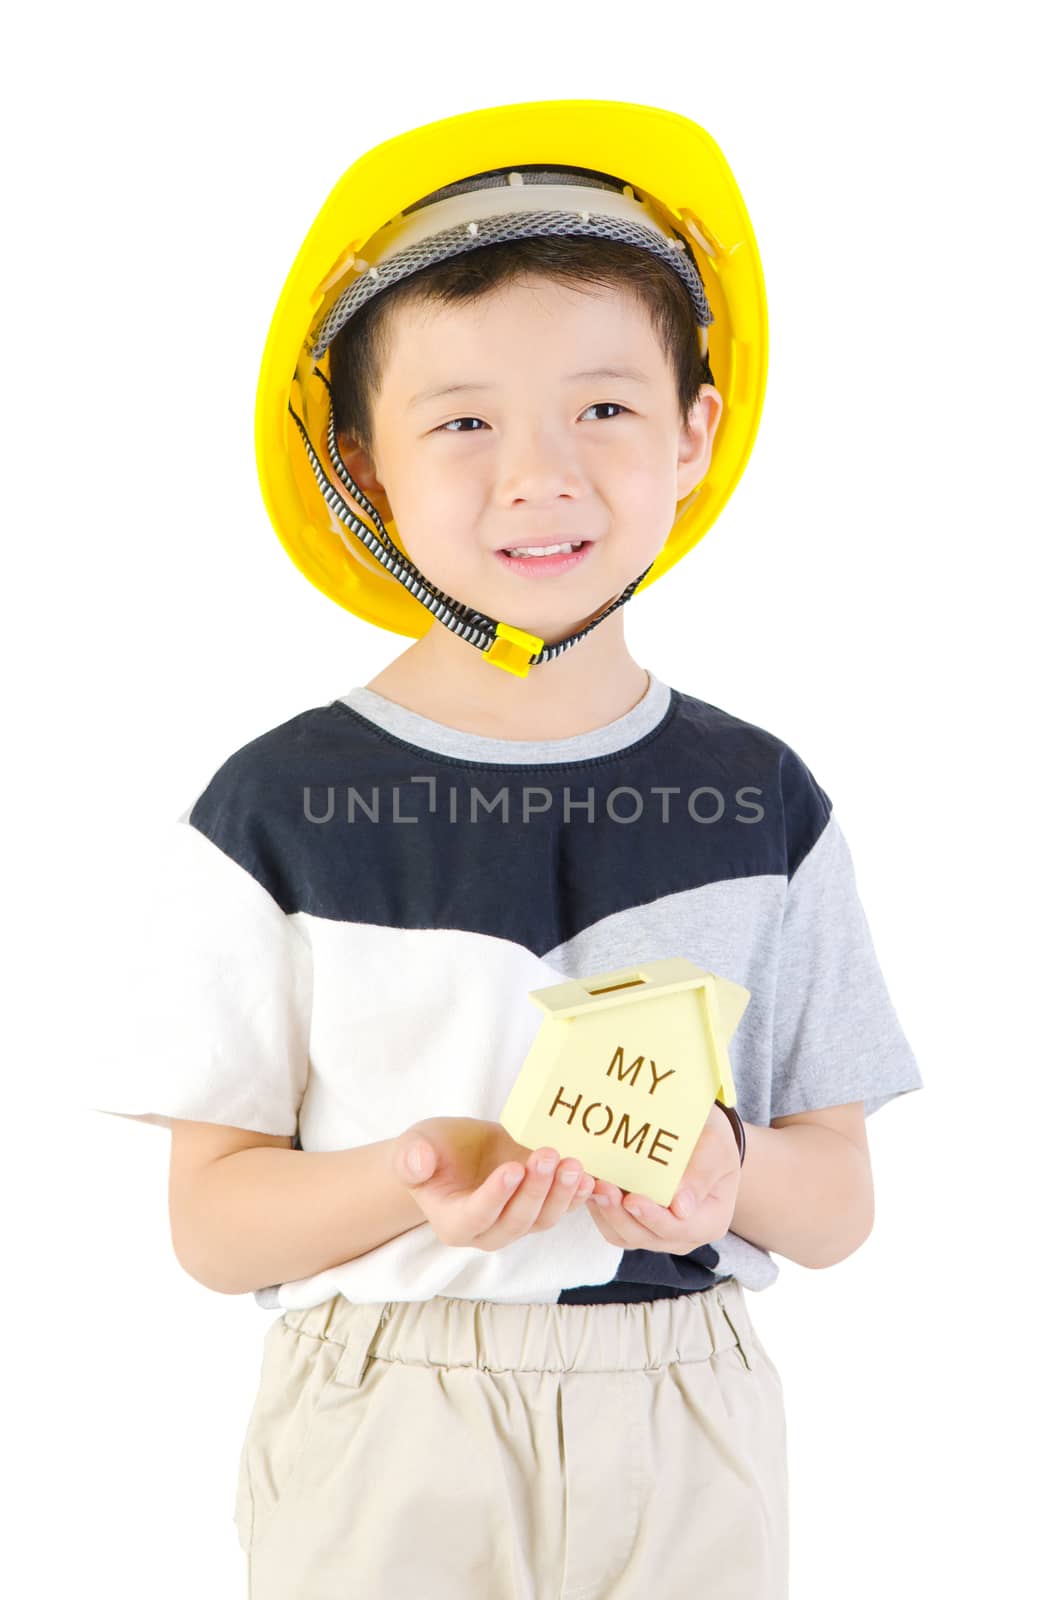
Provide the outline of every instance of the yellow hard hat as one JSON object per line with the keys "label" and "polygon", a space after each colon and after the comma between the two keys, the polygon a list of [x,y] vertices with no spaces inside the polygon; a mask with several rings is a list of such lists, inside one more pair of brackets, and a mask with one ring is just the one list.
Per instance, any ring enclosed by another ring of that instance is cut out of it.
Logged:
{"label": "yellow hard hat", "polygon": [[[751,451],[763,404],[767,357],[766,301],[760,259],[745,206],[727,162],[710,135],[689,118],[655,107],[600,100],[557,100],[480,109],[427,124],[377,145],[355,162],[335,185],[308,232],[281,292],[266,341],[256,397],[255,441],[259,483],[276,532],[295,565],[327,596],[357,616],[404,636],[420,638],[436,618],[483,652],[484,659],[519,676],[573,645],[616,608],[662,575],[703,537],[732,493]],[[328,344],[365,301],[411,273],[468,249],[542,233],[606,237],[637,244],[666,260],[683,281],[693,304],[704,362],[710,325],[708,376],[722,395],[723,409],[707,472],[699,485],[678,502],[669,538],[647,571],[568,639],[553,644],[467,607],[433,586],[406,556],[396,524],[385,521],[350,476],[337,450],[331,407]]]}

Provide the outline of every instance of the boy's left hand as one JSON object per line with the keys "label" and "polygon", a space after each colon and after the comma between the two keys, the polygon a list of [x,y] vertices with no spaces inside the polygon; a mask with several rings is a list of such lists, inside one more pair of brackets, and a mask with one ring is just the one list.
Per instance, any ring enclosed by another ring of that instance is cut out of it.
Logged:
{"label": "boy's left hand", "polygon": [[[729,1228],[735,1208],[741,1172],[736,1134],[722,1107],[714,1104],[690,1157],[687,1167],[669,1208],[662,1206],[646,1197],[597,1179],[586,1208],[605,1240],[625,1248],[681,1255],[722,1238]],[[682,1197],[688,1192],[691,1204],[682,1216]],[[601,1206],[598,1196],[605,1196],[610,1203]],[[635,1206],[640,1213],[639,1219],[632,1210]]]}

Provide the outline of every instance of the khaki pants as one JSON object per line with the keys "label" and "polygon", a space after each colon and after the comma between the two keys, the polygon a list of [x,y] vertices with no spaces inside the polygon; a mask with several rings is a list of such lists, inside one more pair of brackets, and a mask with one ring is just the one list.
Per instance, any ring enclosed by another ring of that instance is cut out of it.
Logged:
{"label": "khaki pants", "polygon": [[271,1325],[240,1461],[235,1518],[255,1600],[618,1600],[786,1600],[788,1563],[788,1491],[784,1403],[780,1376],[753,1329],[739,1281],[732,1278],[700,1293],[636,1304],[548,1305],[454,1299],[356,1305],[339,1296],[305,1311],[287,1311]]}

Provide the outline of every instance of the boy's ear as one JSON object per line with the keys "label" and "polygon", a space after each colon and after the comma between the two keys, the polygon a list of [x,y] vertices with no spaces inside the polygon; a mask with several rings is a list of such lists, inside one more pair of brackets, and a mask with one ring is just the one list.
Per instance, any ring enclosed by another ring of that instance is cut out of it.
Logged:
{"label": "boy's ear", "polygon": [[682,498],[701,482],[710,465],[713,444],[723,407],[722,396],[713,385],[705,383],[701,386],[698,399],[681,431],[678,461],[678,499]]}
{"label": "boy's ear", "polygon": [[392,519],[392,510],[387,499],[384,487],[376,475],[373,461],[354,436],[350,434],[338,434],[336,440],[340,455],[354,481],[373,502],[385,520]]}

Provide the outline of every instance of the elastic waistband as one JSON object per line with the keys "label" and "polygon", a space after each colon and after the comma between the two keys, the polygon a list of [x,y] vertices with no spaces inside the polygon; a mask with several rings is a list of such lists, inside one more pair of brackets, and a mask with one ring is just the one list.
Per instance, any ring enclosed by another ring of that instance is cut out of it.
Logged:
{"label": "elastic waistband", "polygon": [[649,1370],[678,1362],[703,1360],[734,1346],[750,1368],[753,1331],[740,1282],[732,1277],[702,1291],[651,1301],[591,1305],[508,1303],[436,1296],[425,1301],[356,1304],[339,1295],[307,1309],[286,1311],[280,1320],[290,1329],[345,1346],[334,1380],[351,1387],[360,1386],[370,1359],[453,1368],[471,1366],[493,1371],[589,1372]]}

